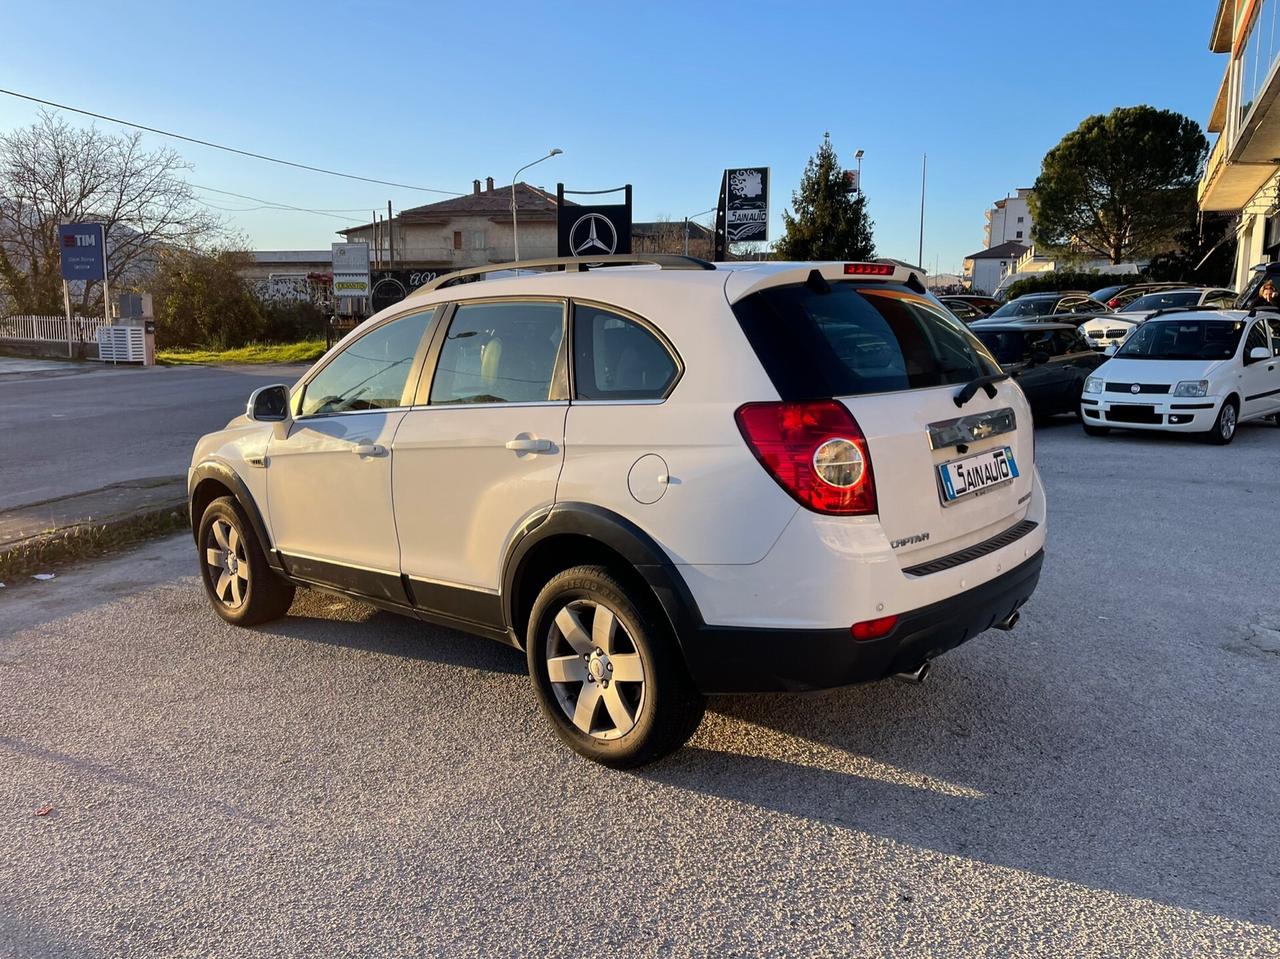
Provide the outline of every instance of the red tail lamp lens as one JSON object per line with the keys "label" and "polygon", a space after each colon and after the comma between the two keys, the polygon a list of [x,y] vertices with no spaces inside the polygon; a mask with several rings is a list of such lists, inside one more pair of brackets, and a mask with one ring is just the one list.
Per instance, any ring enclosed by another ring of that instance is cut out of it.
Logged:
{"label": "red tail lamp lens", "polygon": [[882,638],[892,632],[898,622],[898,615],[888,616],[857,623],[851,627],[851,633],[854,639],[860,641],[867,641]]}
{"label": "red tail lamp lens", "polygon": [[876,513],[877,504],[871,460],[865,437],[850,412],[841,403],[828,400],[809,402],[771,402],[746,404],[737,410],[735,416],[741,433],[757,458],[783,489],[805,507],[819,513],[837,515],[864,515]]}
{"label": "red tail lamp lens", "polygon": [[875,263],[845,263],[843,269],[844,275],[851,275],[892,276],[894,272],[893,264]]}
{"label": "red tail lamp lens", "polygon": [[1114,309],[1120,305],[1119,297],[1114,297],[1108,300],[1106,304],[1109,308]]}

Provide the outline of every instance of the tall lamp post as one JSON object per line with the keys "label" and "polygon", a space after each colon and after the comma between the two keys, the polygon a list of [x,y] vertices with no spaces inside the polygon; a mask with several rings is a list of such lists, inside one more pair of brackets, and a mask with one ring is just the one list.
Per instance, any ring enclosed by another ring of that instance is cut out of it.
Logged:
{"label": "tall lamp post", "polygon": [[861,161],[864,154],[864,150],[858,149],[855,154],[855,158],[857,165],[857,172],[858,192],[862,194],[861,175]]}
{"label": "tall lamp post", "polygon": [[689,224],[691,219],[718,211],[718,206],[707,210],[684,217],[684,255],[689,256]]}
{"label": "tall lamp post", "polygon": [[520,174],[525,170],[547,159],[563,153],[560,148],[552,148],[547,154],[521,167],[513,174],[511,186],[511,211],[513,227],[514,259],[518,262],[520,258],[519,251],[516,191],[516,183]]}

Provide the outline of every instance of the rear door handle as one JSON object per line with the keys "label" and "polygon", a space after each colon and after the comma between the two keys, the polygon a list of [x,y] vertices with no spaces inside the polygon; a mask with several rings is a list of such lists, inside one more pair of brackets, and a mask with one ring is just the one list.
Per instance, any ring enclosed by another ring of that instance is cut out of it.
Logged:
{"label": "rear door handle", "polygon": [[379,444],[365,443],[361,443],[353,446],[350,451],[359,456],[381,456],[387,453],[386,447]]}
{"label": "rear door handle", "polygon": [[550,440],[546,439],[516,438],[506,442],[505,447],[509,450],[521,452],[546,452],[552,450],[552,444]]}

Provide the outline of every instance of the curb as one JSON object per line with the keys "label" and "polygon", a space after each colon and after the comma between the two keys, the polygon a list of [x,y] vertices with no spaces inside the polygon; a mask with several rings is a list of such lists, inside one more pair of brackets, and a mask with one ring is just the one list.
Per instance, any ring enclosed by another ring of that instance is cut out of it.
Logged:
{"label": "curb", "polygon": [[132,512],[122,513],[104,521],[86,520],[43,532],[0,547],[0,582],[45,571],[51,568],[113,552],[128,546],[190,528],[185,498],[163,503],[153,503]]}

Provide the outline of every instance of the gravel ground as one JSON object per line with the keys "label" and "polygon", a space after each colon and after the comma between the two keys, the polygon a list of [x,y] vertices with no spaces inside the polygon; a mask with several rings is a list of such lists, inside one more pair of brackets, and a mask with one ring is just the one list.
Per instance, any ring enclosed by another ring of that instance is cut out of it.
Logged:
{"label": "gravel ground", "polygon": [[1041,586],[1014,633],[989,633],[941,659],[924,687],[880,684],[815,696],[718,699],[687,749],[638,773],[609,772],[565,751],[539,716],[517,651],[304,591],[286,620],[251,632],[224,626],[204,605],[189,538],[177,537],[43,583],[9,584],[0,600],[0,956],[635,956],[1280,956],[1280,736],[1274,702],[1280,670],[1280,594],[1276,593],[1279,427],[1245,427],[1225,450],[1160,436],[1087,439],[1071,419],[1039,432],[1039,459],[1050,493],[1052,533]]}

